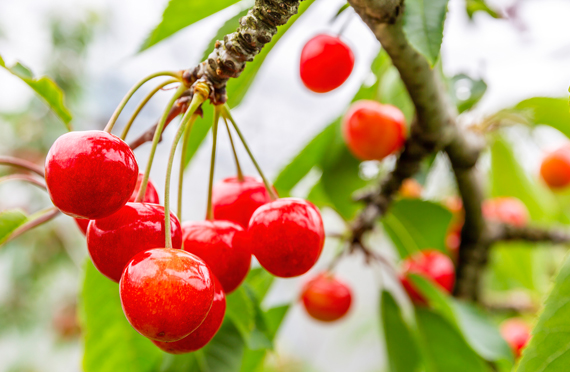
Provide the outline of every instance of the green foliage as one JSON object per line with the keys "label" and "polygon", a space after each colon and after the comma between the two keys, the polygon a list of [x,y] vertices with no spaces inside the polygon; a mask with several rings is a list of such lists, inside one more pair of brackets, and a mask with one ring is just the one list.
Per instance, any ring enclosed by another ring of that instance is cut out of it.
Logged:
{"label": "green foliage", "polygon": [[28,221],[28,217],[26,215],[22,210],[18,209],[13,209],[9,210],[0,211],[0,245],[4,243],[16,229]]}
{"label": "green foliage", "polygon": [[410,123],[415,113],[415,107],[403,82],[400,77],[398,70],[393,66],[391,66],[382,77],[378,89],[379,99],[382,103],[391,104],[399,108],[404,113],[407,123]]}
{"label": "green foliage", "polygon": [[503,17],[494,10],[488,6],[485,0],[466,0],[466,11],[469,19],[473,19],[474,14],[477,12],[482,12],[486,13],[492,17],[497,19]]}
{"label": "green foliage", "polygon": [[53,80],[45,76],[39,77],[35,77],[31,70],[19,62],[17,62],[11,66],[7,66],[0,55],[0,67],[4,68],[12,74],[18,77],[37,93],[49,106],[54,112],[65,124],[68,130],[72,130],[71,123],[72,115],[65,106],[64,101],[64,96],[62,90],[57,86]]}
{"label": "green foliage", "polygon": [[[481,79],[476,80],[465,74],[459,74],[452,77],[449,81],[449,93],[460,114],[461,113],[469,110],[478,103],[485,93],[488,85]],[[464,97],[458,96],[458,93],[468,93],[468,96]],[[467,89],[467,91],[463,90]]]}
{"label": "green foliage", "polygon": [[514,109],[525,114],[533,125],[548,125],[558,130],[570,138],[570,110],[567,98],[534,97],[529,99],[524,100],[517,104]]}

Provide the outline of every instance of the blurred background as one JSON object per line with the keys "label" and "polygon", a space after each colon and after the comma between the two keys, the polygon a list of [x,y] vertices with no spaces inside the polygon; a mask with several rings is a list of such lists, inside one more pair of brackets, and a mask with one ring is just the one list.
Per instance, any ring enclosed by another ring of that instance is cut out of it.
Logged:
{"label": "blurred background", "polygon": [[[37,74],[51,76],[66,93],[66,103],[74,115],[73,125],[77,130],[102,129],[121,98],[136,81],[154,71],[183,69],[198,64],[206,46],[225,19],[251,4],[246,1],[191,26],[141,54],[136,51],[159,20],[167,1],[135,0],[1,0],[0,5],[0,54],[8,65],[19,59]],[[373,84],[375,77],[370,72],[370,64],[380,48],[372,33],[350,9],[331,22],[344,0],[317,0],[280,42],[264,64],[252,87],[234,114],[265,172],[273,179],[306,142],[342,113],[362,83]],[[83,237],[70,217],[62,217],[0,248],[0,372],[80,371],[82,350],[77,314],[77,299],[87,253]],[[470,21],[463,0],[450,0],[440,63],[446,76],[465,73],[484,80],[489,88],[475,109],[460,118],[463,125],[475,124],[486,116],[532,96],[566,97],[570,80],[570,40],[565,33],[570,12],[570,2],[562,0],[496,0],[487,2],[507,19],[495,19],[480,11]],[[276,349],[267,362],[269,371],[383,371],[384,365],[377,312],[378,288],[387,282],[377,269],[363,266],[361,256],[342,260],[337,273],[354,288],[356,302],[348,318],[334,325],[321,325],[308,318],[298,305],[289,313],[277,339]],[[24,83],[0,69],[0,154],[8,154],[41,163],[52,142],[66,129]],[[305,89],[300,80],[298,62],[301,50],[308,39],[320,32],[337,33],[346,24],[342,37],[354,50],[357,65],[347,83],[329,94],[317,95]],[[551,126],[532,128],[510,127],[504,132],[529,177],[536,177],[542,156],[568,140]],[[186,171],[184,214],[190,221],[204,218],[211,137],[207,139]],[[0,210],[17,207],[31,213],[50,204],[45,195],[26,185],[14,183],[0,187]],[[454,187],[445,158],[438,158],[425,184],[423,197],[439,200]],[[133,139],[156,121],[169,96],[160,93],[139,116],[129,137]],[[277,281],[266,301],[272,305],[297,299],[303,278]],[[234,176],[235,168],[227,136],[222,130],[215,178]],[[151,176],[163,200],[166,156],[170,145],[159,146]],[[332,210],[324,210],[326,232],[342,232],[343,222]],[[339,243],[329,238],[323,256],[314,271],[325,268]],[[309,174],[292,193],[304,196],[318,174]],[[138,161],[144,165],[149,148],[148,144],[136,150]],[[378,164],[364,164],[363,177],[378,171]],[[242,164],[249,175],[256,172],[241,150]],[[171,144],[175,125],[165,131],[164,142]],[[126,110],[133,110],[136,102],[150,89],[140,91]],[[484,156],[479,165],[485,171],[489,166],[489,158]],[[538,292],[543,293],[549,285],[545,282]],[[380,236],[381,245],[390,245]],[[456,95],[463,94],[459,84]],[[116,131],[125,123],[124,117]]]}

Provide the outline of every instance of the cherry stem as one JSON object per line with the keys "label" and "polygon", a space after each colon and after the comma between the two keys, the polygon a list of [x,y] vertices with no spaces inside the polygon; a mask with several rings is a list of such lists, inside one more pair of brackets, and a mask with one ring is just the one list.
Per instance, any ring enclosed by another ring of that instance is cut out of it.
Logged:
{"label": "cherry stem", "polygon": [[106,132],[110,133],[112,130],[120,114],[130,99],[139,88],[147,82],[152,79],[156,77],[165,76],[170,76],[175,78],[179,81],[182,81],[182,76],[180,72],[166,71],[162,71],[149,75],[141,80],[131,88],[122,100],[111,117],[109,121],[104,130]]}
{"label": "cherry stem", "polygon": [[196,121],[199,115],[194,113],[191,117],[189,122],[187,123],[183,139],[180,164],[179,173],[178,187],[177,212],[179,220],[182,221],[182,204],[184,173],[186,166],[186,159],[188,150],[190,135],[194,122]]}
{"label": "cherry stem", "polygon": [[213,142],[212,147],[210,169],[207,205],[207,209],[206,220],[213,220],[214,216],[213,215],[212,196],[214,173],[215,164],[217,141],[217,134],[218,124],[220,116],[220,112],[221,108],[219,106],[215,106],[214,113],[214,119],[212,127]]}
{"label": "cherry stem", "polygon": [[226,103],[223,107],[222,113],[225,118],[229,119],[233,126],[241,141],[259,174],[262,179],[265,186],[270,196],[271,200],[276,200],[278,197],[268,181],[252,153],[244,137],[238,127],[230,112],[229,107]]}
{"label": "cherry stem", "polygon": [[125,140],[128,133],[131,127],[135,120],[138,116],[141,111],[157,92],[164,88],[166,86],[180,81],[176,79],[170,79],[161,83],[145,96],[145,97],[139,104],[131,116],[129,120],[125,126],[121,135],[121,139]]}
{"label": "cherry stem", "polygon": [[44,182],[32,176],[23,174],[11,174],[13,175],[3,176],[5,177],[0,177],[0,183],[2,183],[8,181],[24,181],[34,185],[44,190],[45,191],[47,190],[46,186]]}
{"label": "cherry stem", "polygon": [[35,173],[41,176],[41,177],[45,177],[43,168],[31,162],[21,159],[9,156],[0,156],[0,165],[7,165],[22,168]]}
{"label": "cherry stem", "polygon": [[28,231],[44,223],[49,221],[58,215],[60,212],[57,208],[53,207],[49,208],[36,213],[30,217],[28,221],[13,231],[11,235],[1,244],[7,243]]}
{"label": "cherry stem", "polygon": [[244,180],[243,172],[242,171],[239,160],[233,140],[230,128],[226,117],[223,117],[226,126],[229,138],[233,153],[236,165],[237,171],[237,175],[238,181],[243,182]]}

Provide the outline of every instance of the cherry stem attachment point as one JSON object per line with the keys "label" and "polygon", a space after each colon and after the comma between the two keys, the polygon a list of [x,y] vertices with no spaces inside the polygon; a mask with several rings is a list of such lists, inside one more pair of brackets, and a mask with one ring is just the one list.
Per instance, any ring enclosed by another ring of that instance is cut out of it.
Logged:
{"label": "cherry stem attachment point", "polygon": [[237,175],[238,181],[243,182],[244,180],[243,172],[242,171],[237,153],[233,140],[230,128],[226,117],[223,117],[224,120],[228,134],[231,146],[235,161],[237,170]]}
{"label": "cherry stem attachment point", "polygon": [[22,181],[27,182],[36,186],[46,191],[47,189],[45,182],[34,177],[29,175],[21,174],[11,174],[13,175],[3,176],[5,177],[0,177],[0,184],[4,182],[11,181]]}
{"label": "cherry stem attachment point", "polygon": [[212,126],[212,130],[213,140],[211,156],[210,170],[208,192],[207,207],[206,220],[213,220],[214,216],[213,217],[212,195],[214,174],[216,153],[217,141],[217,134],[218,124],[221,112],[222,109],[218,106],[214,106],[214,120]]}
{"label": "cherry stem attachment point", "polygon": [[186,160],[188,149],[190,136],[192,128],[199,115],[194,113],[186,125],[182,145],[181,158],[180,163],[178,184],[177,213],[179,220],[182,221],[182,209],[183,189],[184,173],[186,166]]}
{"label": "cherry stem attachment point", "polygon": [[31,162],[21,159],[9,156],[0,156],[0,165],[6,165],[21,168],[35,173],[39,175],[43,178],[45,177],[43,168]]}
{"label": "cherry stem attachment point", "polygon": [[51,207],[36,213],[30,217],[28,221],[13,231],[12,234],[1,244],[4,244],[14,239],[28,231],[44,223],[49,221],[55,217],[61,212],[56,207]]}

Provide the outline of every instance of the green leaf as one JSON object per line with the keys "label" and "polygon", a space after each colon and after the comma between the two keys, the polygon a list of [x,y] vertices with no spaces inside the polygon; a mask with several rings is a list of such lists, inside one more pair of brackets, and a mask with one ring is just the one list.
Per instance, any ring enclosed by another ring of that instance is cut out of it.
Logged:
{"label": "green leaf", "polygon": [[244,340],[248,339],[255,326],[255,312],[254,305],[242,285],[240,287],[230,294],[226,296],[226,317],[232,321],[242,336]]}
{"label": "green leaf", "polygon": [[84,346],[83,368],[85,372],[132,371],[142,372],[149,371],[156,371],[162,358],[162,352],[147,339],[135,331],[128,322],[123,313],[120,301],[118,285],[100,274],[89,259],[85,266],[85,275],[81,298],[82,325]]}
{"label": "green leaf", "polygon": [[262,268],[258,267],[250,270],[245,280],[245,285],[247,285],[248,290],[250,290],[254,293],[255,297],[259,299],[263,299],[266,295],[275,278],[275,277]]}
{"label": "green leaf", "polygon": [[459,74],[452,77],[449,82],[450,86],[449,92],[452,100],[460,113],[464,112],[470,109],[480,101],[487,89],[487,84],[481,79],[476,80],[465,74]]}
{"label": "green leaf", "polygon": [[28,218],[24,212],[20,209],[12,209],[10,210],[5,210],[0,212],[0,245],[4,243],[17,228],[21,226],[28,221]]}
{"label": "green leaf", "polygon": [[341,6],[337,12],[331,20],[331,22],[334,22],[338,17],[340,15],[347,9],[351,6],[350,5],[349,3],[345,3],[345,4]]}
{"label": "green leaf", "polygon": [[14,75],[18,77],[37,93],[48,105],[52,110],[64,123],[69,131],[71,131],[72,127],[70,123],[72,119],[72,115],[66,107],[64,103],[64,96],[62,91],[53,80],[45,76],[39,77],[35,77],[29,68],[18,62],[11,66],[7,66],[0,55],[0,67],[2,67]]}
{"label": "green leaf", "polygon": [[453,324],[457,324],[457,320],[450,301],[447,296],[437,284],[423,276],[415,274],[410,274],[409,277],[413,283],[415,288],[417,288],[424,296],[428,301],[430,307],[444,317]]}
{"label": "green leaf", "polygon": [[443,35],[444,22],[446,17],[448,0],[406,0],[404,15],[404,31],[411,45],[424,56],[433,67],[439,56]]}
{"label": "green leaf", "polygon": [[558,130],[570,138],[570,108],[567,98],[534,97],[529,99],[523,100],[514,107],[515,110],[520,111],[526,114],[533,125],[548,125]]}
{"label": "green leaf", "polygon": [[384,103],[393,105],[397,107],[404,113],[407,123],[410,123],[413,118],[415,111],[415,107],[403,82],[397,69],[392,65],[383,76],[379,86],[379,100]]}
{"label": "green leaf", "polygon": [[486,13],[492,17],[498,19],[503,17],[491,8],[486,4],[485,0],[466,0],[466,11],[468,16],[471,21],[475,13],[478,12],[482,12]]}

